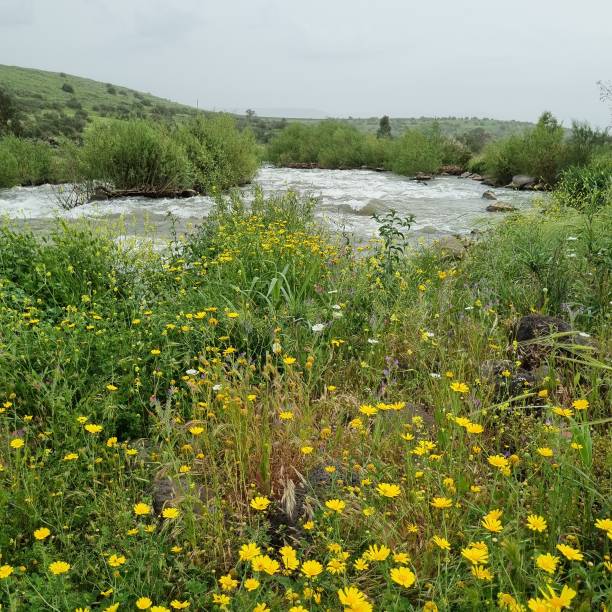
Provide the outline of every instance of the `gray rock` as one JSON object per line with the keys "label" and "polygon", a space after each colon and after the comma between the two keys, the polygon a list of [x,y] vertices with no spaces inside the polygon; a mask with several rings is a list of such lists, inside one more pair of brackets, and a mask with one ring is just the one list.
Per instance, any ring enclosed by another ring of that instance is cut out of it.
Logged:
{"label": "gray rock", "polygon": [[482,185],[483,184],[487,186],[493,187],[497,186],[497,184],[494,179],[493,179],[489,177],[485,177],[482,181]]}
{"label": "gray rock", "polygon": [[460,176],[460,178],[469,178],[471,177],[471,173],[467,171],[465,172],[463,172]]}
{"label": "gray rock", "polygon": [[533,188],[537,182],[536,178],[525,175],[515,175],[512,179],[511,186],[512,188],[521,190]]}
{"label": "gray rock", "polygon": [[464,257],[467,249],[466,244],[460,239],[454,236],[444,236],[437,241],[436,246],[439,253],[445,258],[458,260]]}
{"label": "gray rock", "polygon": [[475,173],[470,176],[470,178],[473,180],[478,181],[482,181],[485,179],[480,175]]}
{"label": "gray rock", "polygon": [[420,181],[428,181],[433,179],[433,176],[430,174],[419,172],[415,175],[415,180]]}
{"label": "gray rock", "polygon": [[486,209],[487,212],[511,212],[516,210],[516,208],[506,203],[498,201],[495,201],[487,206]]}
{"label": "gray rock", "polygon": [[493,191],[489,190],[487,190],[482,194],[482,198],[484,199],[491,200],[497,200],[497,196],[496,195]]}

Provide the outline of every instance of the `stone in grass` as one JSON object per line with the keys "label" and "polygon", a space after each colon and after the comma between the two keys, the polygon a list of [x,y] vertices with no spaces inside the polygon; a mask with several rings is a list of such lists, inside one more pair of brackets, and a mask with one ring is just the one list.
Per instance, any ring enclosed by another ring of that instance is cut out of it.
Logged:
{"label": "stone in grass", "polygon": [[486,212],[511,212],[516,210],[516,208],[509,204],[498,201],[494,201],[486,207]]}

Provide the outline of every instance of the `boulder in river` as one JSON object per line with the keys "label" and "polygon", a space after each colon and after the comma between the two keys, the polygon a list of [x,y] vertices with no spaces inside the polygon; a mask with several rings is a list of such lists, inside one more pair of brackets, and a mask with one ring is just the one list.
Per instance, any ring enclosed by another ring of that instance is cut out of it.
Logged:
{"label": "boulder in river", "polygon": [[496,195],[493,191],[489,190],[487,190],[482,194],[482,198],[484,199],[491,200],[497,200],[497,196]]}
{"label": "boulder in river", "polygon": [[537,179],[526,175],[516,175],[512,177],[512,181],[510,185],[512,188],[520,190],[531,189],[537,184]]}
{"label": "boulder in river", "polygon": [[421,172],[418,172],[415,176],[415,180],[420,181],[428,181],[433,179],[433,175]]}
{"label": "boulder in river", "polygon": [[495,201],[490,204],[486,207],[486,212],[511,212],[516,210],[516,208],[509,204],[495,200]]}
{"label": "boulder in river", "polygon": [[473,180],[478,181],[482,181],[485,179],[479,174],[474,173],[469,177]]}
{"label": "boulder in river", "polygon": [[486,177],[482,180],[482,184],[486,185],[487,186],[493,187],[497,186],[497,184],[495,180],[490,177]]}
{"label": "boulder in river", "polygon": [[461,173],[460,178],[466,179],[464,178],[469,178],[471,177],[471,173],[468,171]]}

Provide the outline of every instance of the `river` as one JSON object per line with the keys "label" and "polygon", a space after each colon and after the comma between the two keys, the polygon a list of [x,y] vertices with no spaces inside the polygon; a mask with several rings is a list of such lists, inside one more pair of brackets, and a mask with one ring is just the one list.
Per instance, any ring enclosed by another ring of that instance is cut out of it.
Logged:
{"label": "river", "polygon": [[[303,170],[263,166],[254,181],[266,194],[292,189],[300,193],[318,196],[317,215],[335,230],[352,233],[356,241],[362,241],[376,233],[376,222],[370,217],[374,213],[382,213],[393,208],[403,215],[414,214],[415,220],[411,235],[416,239],[428,240],[447,235],[465,235],[476,229],[481,229],[502,217],[503,213],[489,213],[484,210],[489,202],[481,196],[489,188],[476,181],[454,177],[439,177],[424,183],[390,173],[364,170]],[[56,218],[72,219],[85,218],[116,221],[124,233],[137,235],[154,234],[161,240],[168,236],[173,225],[180,232],[187,231],[201,220],[213,206],[211,198],[203,196],[181,199],[120,198],[103,202],[89,203],[69,211],[62,210],[56,197],[58,186],[43,185],[38,187],[22,187],[0,190],[0,216],[14,220],[19,225],[24,224],[36,231],[46,231]],[[531,207],[535,194],[496,187],[495,192],[500,200],[522,210]],[[243,189],[247,195],[252,187]]]}

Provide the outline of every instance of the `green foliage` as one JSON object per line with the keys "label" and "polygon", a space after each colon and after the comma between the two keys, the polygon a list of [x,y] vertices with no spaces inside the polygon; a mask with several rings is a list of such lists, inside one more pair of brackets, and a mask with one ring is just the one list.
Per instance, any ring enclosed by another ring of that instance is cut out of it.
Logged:
{"label": "green foliage", "polygon": [[254,137],[250,130],[238,131],[233,118],[228,115],[217,115],[209,118],[197,117],[179,127],[177,133],[178,139],[184,147],[194,173],[193,186],[197,191],[206,192],[225,190],[231,186],[242,185],[251,181],[255,174],[259,165]]}
{"label": "green foliage", "polygon": [[[218,200],[212,215],[173,252],[120,243],[99,224],[61,224],[46,238],[4,228],[0,233],[0,545],[3,551],[0,605],[11,610],[126,608],[214,609],[213,597],[231,596],[231,610],[287,609],[289,588],[310,609],[342,609],[338,590],[354,584],[353,607],[399,610],[417,609],[490,610],[502,594],[526,609],[529,599],[572,588],[574,609],[601,609],[608,593],[606,520],[609,516],[609,365],[604,363],[611,330],[606,305],[605,261],[593,259],[610,247],[609,217],[565,209],[557,215],[509,219],[457,262],[430,247],[402,257],[378,241],[358,248],[340,244],[314,222],[314,202],[291,193],[245,202],[235,194]],[[515,319],[533,310],[570,315],[579,328],[599,336],[572,362],[568,350],[546,353],[532,383],[509,396],[505,375],[489,377],[490,365],[507,366],[511,378],[525,348],[507,341]],[[464,553],[474,542],[486,547],[488,580],[480,581]],[[238,551],[249,542],[278,563],[271,572],[259,570]],[[405,244],[396,215],[383,219],[386,244]],[[536,559],[545,552],[558,557],[557,573],[549,575],[537,569]],[[296,569],[283,572],[281,548],[290,534]],[[417,579],[408,588],[392,581],[399,565],[413,569]],[[373,543],[389,556],[358,570]],[[535,534],[526,526],[529,514],[542,515],[547,527]],[[306,560],[322,563],[317,581],[304,577]],[[483,517],[492,511],[500,517],[498,533],[489,533]],[[257,512],[250,503],[255,495],[268,497],[269,508]],[[569,543],[584,560],[566,558],[557,544]],[[52,576],[51,562],[64,561],[66,574]],[[448,539],[448,550],[436,549],[434,537]],[[254,592],[244,588],[254,576],[260,584]],[[509,456],[503,472],[493,465]],[[344,504],[336,512],[329,500]]]}
{"label": "green foliage", "polygon": [[608,324],[607,315],[612,294],[610,271],[612,267],[612,207],[601,208],[594,216],[586,216],[573,212],[556,214],[552,212],[546,217],[540,212],[512,217],[496,229],[487,240],[477,244],[470,252],[469,271],[470,281],[478,287],[482,302],[490,305],[507,315],[517,312],[523,313],[533,309],[565,318],[570,316],[587,329],[603,328]]}
{"label": "green foliage", "polygon": [[6,136],[0,139],[0,187],[10,187],[16,185],[37,185],[45,183],[55,183],[64,181],[67,177],[65,173],[66,168],[63,158],[65,151],[61,149],[55,150],[47,143],[24,139],[13,136]]}
{"label": "green foliage", "polygon": [[[4,91],[12,97],[14,105],[20,116],[21,135],[33,138],[48,139],[52,137],[64,136],[79,142],[87,123],[102,118],[148,118],[166,121],[180,121],[199,113],[196,109],[151,95],[80,77],[70,76],[68,83],[66,74],[11,66],[0,65],[0,82]],[[64,83],[78,93],[79,109],[70,94],[63,89]]]}
{"label": "green foliage", "polygon": [[103,181],[118,189],[137,189],[145,191],[177,191],[192,189],[201,192],[223,191],[232,186],[244,184],[252,179],[258,167],[256,147],[252,134],[248,131],[239,132],[230,116],[219,115],[208,118],[198,117],[175,129],[168,128],[161,124],[143,120],[115,121],[95,124],[86,132],[84,145],[81,154],[83,178],[90,181]]}
{"label": "green foliage", "polygon": [[193,181],[191,164],[183,147],[165,128],[142,120],[117,121],[95,124],[86,132],[84,145],[81,154],[83,177],[88,180],[99,180],[110,184],[118,189],[140,189],[146,191],[180,190],[190,187]]}
{"label": "green foliage", "polygon": [[61,88],[64,92],[73,94],[74,92],[74,88],[71,84],[67,83],[64,83]]}
{"label": "green foliage", "polygon": [[469,152],[466,147],[457,141],[443,135],[439,127],[435,125],[424,131],[408,130],[397,139],[375,138],[371,135],[362,133],[344,121],[326,120],[315,124],[291,123],[271,141],[267,151],[269,160],[279,166],[310,165],[322,168],[358,168],[363,167],[378,168],[383,167],[397,173],[409,175],[419,171],[434,172],[443,164],[453,164],[464,165],[469,158]]}
{"label": "green foliage", "polygon": [[554,200],[562,206],[572,207],[587,212],[592,212],[612,203],[612,154],[596,157],[587,167],[573,166],[563,172],[554,192]]}
{"label": "green foliage", "polygon": [[610,139],[606,131],[593,130],[587,124],[574,122],[570,136],[566,140],[563,128],[551,114],[546,112],[540,118],[536,126],[518,135],[513,135],[506,139],[490,143],[484,150],[484,161],[486,172],[500,184],[508,184],[514,175],[521,174],[532,176],[548,186],[554,185],[559,178],[562,171],[571,165],[584,165],[599,151],[609,145]]}
{"label": "green foliage", "polygon": [[390,121],[388,115],[384,115],[380,120],[378,129],[376,134],[378,138],[390,138],[392,134],[391,129]]}

